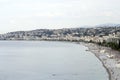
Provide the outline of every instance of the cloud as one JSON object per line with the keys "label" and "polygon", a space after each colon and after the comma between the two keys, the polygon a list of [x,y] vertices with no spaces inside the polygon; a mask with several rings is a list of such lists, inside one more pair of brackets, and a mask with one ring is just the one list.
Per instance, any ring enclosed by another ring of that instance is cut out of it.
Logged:
{"label": "cloud", "polygon": [[[116,22],[116,23],[120,21],[120,4],[119,6],[120,0],[0,0],[0,26],[2,26],[0,32],[9,31],[8,27],[12,29],[13,30],[20,30],[20,28],[24,29],[42,28],[47,28],[48,25],[48,28],[57,28],[70,27],[74,27],[84,25],[90,25],[99,24],[103,23]],[[34,27],[32,28],[32,26],[40,26],[38,27]]]}
{"label": "cloud", "polygon": [[103,16],[110,17],[114,16],[114,13],[113,12],[105,11],[104,13],[103,11]]}

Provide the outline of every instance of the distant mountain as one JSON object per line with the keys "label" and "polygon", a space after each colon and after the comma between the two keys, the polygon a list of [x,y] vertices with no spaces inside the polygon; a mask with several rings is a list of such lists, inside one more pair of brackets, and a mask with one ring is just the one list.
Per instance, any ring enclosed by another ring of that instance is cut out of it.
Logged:
{"label": "distant mountain", "polygon": [[120,27],[120,24],[116,24],[108,23],[109,24],[104,24],[96,25],[96,27]]}

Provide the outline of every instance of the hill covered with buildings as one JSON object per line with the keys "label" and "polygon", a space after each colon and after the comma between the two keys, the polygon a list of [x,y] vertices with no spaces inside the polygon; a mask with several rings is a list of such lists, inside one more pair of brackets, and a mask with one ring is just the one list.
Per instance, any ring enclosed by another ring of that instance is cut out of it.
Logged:
{"label": "hill covered with buildings", "polygon": [[65,41],[79,41],[94,42],[98,43],[109,42],[114,42],[118,44],[120,44],[120,25],[111,25],[113,26],[109,25],[108,26],[106,25],[101,25],[100,27],[100,25],[96,27],[84,28],[72,28],[56,29],[39,29],[28,31],[22,31],[10,32],[3,34],[0,35],[0,40],[57,40],[62,41],[60,40]]}

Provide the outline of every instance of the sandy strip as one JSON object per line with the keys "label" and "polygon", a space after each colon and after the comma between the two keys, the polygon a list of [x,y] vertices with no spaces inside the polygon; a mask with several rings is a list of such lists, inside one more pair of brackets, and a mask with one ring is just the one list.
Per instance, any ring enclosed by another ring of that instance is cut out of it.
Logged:
{"label": "sandy strip", "polygon": [[95,45],[97,44],[89,43],[79,43],[89,48],[89,51],[95,54],[95,55],[103,64],[103,65],[106,69],[109,75],[109,80],[120,80],[120,52],[113,50],[111,48]]}

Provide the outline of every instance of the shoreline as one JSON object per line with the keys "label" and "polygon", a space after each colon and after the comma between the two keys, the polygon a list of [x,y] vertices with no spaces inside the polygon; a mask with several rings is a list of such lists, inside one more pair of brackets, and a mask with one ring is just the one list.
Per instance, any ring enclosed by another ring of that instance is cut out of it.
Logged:
{"label": "shoreline", "polygon": [[92,52],[101,62],[103,66],[106,70],[108,74],[108,76],[109,78],[107,79],[112,80],[120,80],[120,52],[113,50],[110,48],[101,46],[91,43],[82,43],[84,42],[80,43],[81,44],[88,48],[88,51]]}
{"label": "shoreline", "polygon": [[100,60],[99,56],[96,55],[96,54],[92,52],[95,56],[96,57],[99,59],[102,65],[105,69],[108,74],[108,80],[111,80],[111,75],[109,70],[105,65],[101,59]]}
{"label": "shoreline", "polygon": [[111,80],[111,75],[109,69],[105,66],[103,62],[99,57],[94,54],[101,62],[103,66],[106,70],[108,74],[108,80]]}

